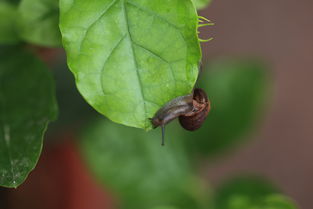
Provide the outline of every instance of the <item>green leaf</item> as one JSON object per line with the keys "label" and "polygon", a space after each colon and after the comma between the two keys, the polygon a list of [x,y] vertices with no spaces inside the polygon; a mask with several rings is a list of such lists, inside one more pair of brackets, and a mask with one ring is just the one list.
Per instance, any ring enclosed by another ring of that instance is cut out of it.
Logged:
{"label": "green leaf", "polygon": [[[261,178],[257,177],[237,177],[226,182],[218,188],[214,203],[215,203],[216,209],[231,209],[237,205],[243,206],[251,202],[255,203],[259,203],[263,201],[264,197],[273,194],[277,194],[277,189],[271,184],[267,181]],[[234,205],[231,208],[230,205]]]}
{"label": "green leaf", "polygon": [[160,146],[161,140],[160,130],[151,131],[149,134],[141,130],[118,125],[111,122],[102,120],[95,123],[90,126],[83,135],[80,145],[84,157],[89,166],[98,179],[104,184],[106,188],[110,188],[123,202],[123,208],[133,208],[140,209],[168,205],[176,206],[181,209],[184,208],[197,208],[193,192],[199,193],[199,186],[191,176],[190,170],[186,156],[182,148],[181,137],[179,134],[171,134],[175,130],[168,130],[166,146]]}
{"label": "green leaf", "polygon": [[211,0],[192,0],[194,3],[197,9],[200,10],[205,8],[213,1]]}
{"label": "green leaf", "polygon": [[4,1],[0,1],[0,44],[13,44],[19,42],[20,39],[19,39],[17,31],[16,20],[17,14],[17,10],[15,6],[9,3]]}
{"label": "green leaf", "polygon": [[228,206],[224,209],[297,209],[297,208],[293,202],[287,198],[281,195],[275,194],[276,195],[271,195],[261,198],[257,201],[253,201],[244,196],[233,196],[228,202]]}
{"label": "green leaf", "polygon": [[60,26],[63,38],[63,44],[66,50],[68,58],[68,64],[76,79],[76,83],[80,92],[90,105],[113,121],[124,125],[151,130],[151,124],[149,118],[153,117],[156,111],[171,99],[191,92],[198,75],[198,65],[201,55],[197,33],[197,24],[198,20],[196,10],[190,0],[108,0],[86,1],[60,0],[60,7],[61,11]]}
{"label": "green leaf", "polygon": [[54,92],[54,86],[52,78],[50,74],[42,63],[32,55],[18,48],[12,49],[6,49],[0,48],[0,185],[7,187],[16,187],[24,181],[29,173],[35,166],[38,160],[42,147],[42,143],[43,135],[49,122],[56,118],[56,114],[57,110]]}
{"label": "green leaf", "polygon": [[59,23],[59,11],[58,0],[22,0],[20,4],[18,9],[20,21],[19,22],[19,32],[21,37],[26,41],[34,44],[51,47],[61,46],[61,36],[58,25]]}
{"label": "green leaf", "polygon": [[278,192],[274,186],[264,179],[259,177],[237,177],[226,182],[219,188],[218,188],[214,203],[216,209],[235,209],[238,205],[244,209],[246,208],[242,206],[250,205],[250,203],[257,204],[261,203],[266,196],[274,194]]}
{"label": "green leaf", "polygon": [[261,207],[261,209],[296,209],[298,208],[294,202],[288,198],[282,195],[271,195],[267,197],[266,197],[264,201],[264,207]]}
{"label": "green leaf", "polygon": [[196,154],[204,154],[210,156],[214,155],[234,144],[241,142],[244,138],[254,127],[264,109],[265,102],[269,83],[265,67],[260,62],[254,61],[237,61],[225,59],[213,62],[202,74],[199,86],[205,89],[211,102],[211,111],[203,126],[197,132],[186,132],[188,138],[194,140],[187,140],[189,150]]}
{"label": "green leaf", "polygon": [[236,178],[229,181],[219,188],[214,202],[215,204],[215,209],[297,209],[294,203],[288,198],[278,193],[277,189],[274,188],[270,183],[263,179],[258,177],[247,177],[249,178],[239,177],[241,178]]}
{"label": "green leaf", "polygon": [[215,205],[215,209],[295,209],[297,208],[293,202],[284,196],[279,194],[277,189],[271,184],[265,180],[261,178],[257,177],[237,177],[227,182],[223,185],[217,190],[217,194],[214,201]]}
{"label": "green leaf", "polygon": [[179,209],[174,207],[168,206],[159,206],[157,207],[153,207],[153,209]]}

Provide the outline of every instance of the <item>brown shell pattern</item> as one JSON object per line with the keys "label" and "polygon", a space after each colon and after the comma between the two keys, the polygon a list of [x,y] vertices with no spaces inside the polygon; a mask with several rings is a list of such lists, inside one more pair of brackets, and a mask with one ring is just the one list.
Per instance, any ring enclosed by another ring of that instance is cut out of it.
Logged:
{"label": "brown shell pattern", "polygon": [[210,102],[204,90],[203,90],[199,88],[195,88],[193,94],[193,111],[187,114],[180,116],[179,117],[179,121],[182,127],[187,130],[192,131],[196,130],[200,128],[207,117],[210,110]]}

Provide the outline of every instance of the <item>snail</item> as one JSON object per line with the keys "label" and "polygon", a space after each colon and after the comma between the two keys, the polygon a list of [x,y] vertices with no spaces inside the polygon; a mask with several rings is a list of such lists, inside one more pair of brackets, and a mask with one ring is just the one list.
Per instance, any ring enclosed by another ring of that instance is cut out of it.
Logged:
{"label": "snail", "polygon": [[183,96],[178,97],[170,101],[157,111],[153,118],[150,119],[152,124],[154,128],[161,127],[162,131],[162,146],[164,145],[165,125],[177,118],[179,118],[179,121],[182,127],[187,130],[192,131],[199,129],[202,125],[206,118],[210,110],[210,103],[206,94],[204,90],[199,88],[195,88],[193,92],[194,93]]}

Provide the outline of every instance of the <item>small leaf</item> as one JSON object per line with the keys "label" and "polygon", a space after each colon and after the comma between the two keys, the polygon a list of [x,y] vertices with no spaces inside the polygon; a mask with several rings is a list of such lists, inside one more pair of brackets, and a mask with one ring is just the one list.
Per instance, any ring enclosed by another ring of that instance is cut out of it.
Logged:
{"label": "small leaf", "polygon": [[20,35],[24,40],[34,44],[51,47],[61,46],[61,36],[58,25],[59,23],[59,11],[58,0],[22,0],[19,6],[18,10],[20,18],[19,25],[19,31]]}
{"label": "small leaf", "polygon": [[277,195],[271,195],[265,198],[264,203],[265,206],[261,208],[264,209],[296,209],[298,208],[294,202],[288,198],[282,195]]}
{"label": "small leaf", "polygon": [[192,0],[194,3],[197,9],[200,10],[205,8],[210,4],[212,0]]}
{"label": "small leaf", "polygon": [[22,183],[30,172],[35,166],[38,160],[41,151],[43,135],[49,122],[56,118],[56,114],[57,110],[54,92],[54,87],[51,75],[40,61],[30,54],[20,49],[6,49],[0,48],[0,185],[7,187],[16,187]]}
{"label": "small leaf", "polygon": [[261,204],[264,200],[264,198],[268,196],[273,194],[277,194],[277,189],[271,184],[263,178],[255,177],[238,177],[230,180],[226,182],[219,188],[218,188],[214,203],[216,209],[241,209],[248,209],[252,202],[255,205]]}
{"label": "small leaf", "polygon": [[19,42],[20,38],[18,37],[16,21],[17,14],[17,10],[15,6],[5,1],[0,1],[0,44],[14,44],[18,42]]}
{"label": "small leaf", "polygon": [[153,209],[179,209],[174,207],[168,206],[160,206],[152,208]]}
{"label": "small leaf", "polygon": [[274,186],[264,179],[257,177],[237,177],[223,184],[218,190],[214,201],[215,209],[297,209],[294,203],[286,197],[278,193],[278,190]]}
{"label": "small leaf", "polygon": [[197,24],[198,20],[196,10],[190,0],[111,0],[83,1],[61,0],[60,5],[61,12],[60,25],[63,38],[63,42],[68,58],[68,64],[76,79],[76,83],[80,92],[90,105],[113,121],[121,124],[151,130],[151,124],[149,120],[161,106],[173,98],[190,93],[195,83],[198,73],[198,65],[201,55],[197,33]]}
{"label": "small leaf", "polygon": [[114,194],[123,201],[123,208],[134,208],[138,209],[155,207],[161,205],[172,205],[182,209],[191,208],[196,208],[195,203],[190,191],[192,187],[196,187],[191,175],[187,159],[183,150],[179,134],[171,134],[175,131],[168,131],[166,146],[161,146],[161,136],[159,130],[152,131],[148,134],[144,131],[115,124],[108,121],[99,121],[90,126],[86,131],[82,138],[81,144],[82,153],[91,169],[98,179],[104,184],[106,188],[111,188]]}
{"label": "small leaf", "polygon": [[251,200],[244,196],[232,196],[232,197],[228,202],[228,206],[224,209],[297,209],[297,208],[294,203],[287,198],[281,195],[275,194],[276,195],[271,195],[261,198],[257,201],[255,201]]}
{"label": "small leaf", "polygon": [[186,133],[188,138],[192,138],[195,140],[187,140],[189,150],[193,151],[196,155],[203,154],[210,156],[214,155],[223,150],[243,140],[245,135],[253,129],[264,108],[268,84],[267,73],[264,66],[260,62],[254,61],[242,61],[220,60],[213,63],[201,74],[201,78],[199,86],[205,89],[211,102],[211,111],[204,125],[196,132]]}

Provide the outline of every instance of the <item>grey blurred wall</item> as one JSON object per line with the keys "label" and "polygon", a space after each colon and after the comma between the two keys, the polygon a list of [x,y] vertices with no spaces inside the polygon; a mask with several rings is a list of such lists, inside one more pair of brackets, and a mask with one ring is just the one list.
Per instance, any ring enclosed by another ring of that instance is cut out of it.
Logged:
{"label": "grey blurred wall", "polygon": [[247,171],[262,174],[274,181],[304,209],[313,209],[313,80],[313,0],[296,1],[292,0],[261,1],[251,0],[238,0],[234,1],[220,0],[213,0],[211,6],[200,13],[217,24],[204,33],[205,37],[214,36],[213,41],[203,45],[204,53],[204,63],[215,57],[227,55],[236,57],[255,56],[261,57],[271,65],[273,73],[273,91],[271,104],[260,129],[253,136],[253,140],[222,159],[220,158],[206,170],[207,175],[217,183],[231,175]]}

